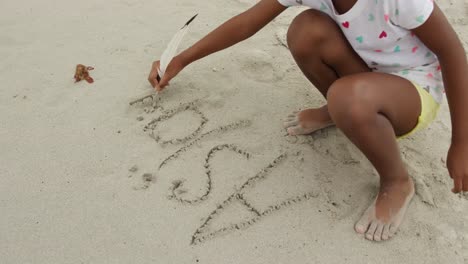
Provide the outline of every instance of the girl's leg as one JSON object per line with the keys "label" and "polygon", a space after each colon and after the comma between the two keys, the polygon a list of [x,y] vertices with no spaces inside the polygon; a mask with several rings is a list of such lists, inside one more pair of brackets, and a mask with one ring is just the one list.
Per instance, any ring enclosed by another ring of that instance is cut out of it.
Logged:
{"label": "girl's leg", "polygon": [[357,232],[366,234],[366,238],[373,240],[386,240],[395,233],[402,220],[407,207],[414,193],[414,187],[401,159],[395,135],[402,135],[412,130],[416,124],[421,111],[419,94],[410,82],[397,76],[375,73],[371,73],[367,66],[351,47],[336,24],[328,16],[317,11],[309,10],[299,15],[293,22],[288,33],[288,43],[294,58],[305,75],[328,100],[329,104],[319,109],[309,109],[292,116],[285,124],[290,134],[307,134],[335,123],[366,156],[376,168],[381,178],[380,193],[355,227]]}
{"label": "girl's leg", "polygon": [[[370,71],[364,61],[356,54],[335,22],[328,16],[319,11],[313,10],[307,10],[296,17],[291,24],[288,33],[288,45],[293,56],[298,65],[304,74],[318,89],[322,94],[325,97],[331,84],[339,78],[357,73],[368,72]],[[294,114],[290,116],[285,125],[291,135],[304,134],[308,134],[325,127],[334,125],[328,113],[326,105],[318,109],[308,109]]]}
{"label": "girl's leg", "polygon": [[328,92],[328,107],[332,119],[339,129],[343,131],[346,135],[366,156],[376,169],[380,177],[380,190],[376,199],[355,226],[357,233],[366,233],[366,239],[379,241],[387,239],[392,236],[400,225],[408,205],[414,194],[413,183],[401,158],[396,137],[410,132],[417,124],[421,109],[421,103],[419,94],[413,84],[407,80],[397,76],[379,73],[362,73],[344,77],[333,83]]}

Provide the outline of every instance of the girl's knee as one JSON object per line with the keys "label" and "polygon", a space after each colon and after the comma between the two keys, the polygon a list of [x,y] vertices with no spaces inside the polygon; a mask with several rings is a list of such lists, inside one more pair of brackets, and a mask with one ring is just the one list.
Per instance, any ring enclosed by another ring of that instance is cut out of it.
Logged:
{"label": "girl's knee", "polygon": [[351,76],[339,79],[332,84],[327,94],[328,106],[329,112],[333,120],[338,127],[345,127],[350,126],[355,127],[362,126],[373,120],[377,111],[373,102],[368,93],[369,85],[363,80]]}
{"label": "girl's knee", "polygon": [[287,34],[287,41],[289,49],[295,54],[307,54],[311,52],[311,47],[319,44],[328,37],[331,29],[336,26],[336,23],[327,15],[319,11],[310,9],[305,11],[300,14],[292,21]]}

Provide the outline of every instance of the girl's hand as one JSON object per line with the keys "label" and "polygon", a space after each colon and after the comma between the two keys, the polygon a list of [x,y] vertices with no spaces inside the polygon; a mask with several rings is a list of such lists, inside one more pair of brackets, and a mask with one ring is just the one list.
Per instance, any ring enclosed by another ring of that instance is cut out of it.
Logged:
{"label": "girl's hand", "polygon": [[450,148],[447,159],[447,167],[449,171],[450,175],[454,182],[454,187],[451,191],[455,193],[466,192],[468,191],[468,142],[462,143],[453,142]]}
{"label": "girl's hand", "polygon": [[163,77],[158,81],[157,76],[158,78],[158,70],[160,66],[160,61],[157,61],[153,62],[151,71],[149,75],[148,80],[152,86],[154,88],[159,92],[163,90],[165,87],[169,85],[169,81],[177,75],[184,67],[184,66],[180,59],[176,55],[173,59],[168,66],[165,73]]}

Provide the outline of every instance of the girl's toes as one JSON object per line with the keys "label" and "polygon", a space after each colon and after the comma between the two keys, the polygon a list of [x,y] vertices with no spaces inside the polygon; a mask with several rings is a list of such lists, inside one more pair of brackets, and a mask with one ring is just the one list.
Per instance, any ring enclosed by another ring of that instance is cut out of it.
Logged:
{"label": "girl's toes", "polygon": [[284,127],[284,128],[288,128],[298,126],[299,122],[298,120],[287,120],[287,121],[283,123]]}
{"label": "girl's toes", "polygon": [[382,240],[384,241],[389,239],[390,238],[389,233],[389,225],[387,225],[389,224],[385,225],[382,233]]}
{"label": "girl's toes", "polygon": [[288,134],[291,136],[301,135],[305,133],[304,127],[303,129],[300,125],[296,125],[296,126],[289,127],[287,130]]}
{"label": "girl's toes", "polygon": [[382,241],[382,235],[384,227],[384,224],[380,223],[379,223],[375,233],[374,234],[374,241]]}
{"label": "girl's toes", "polygon": [[374,235],[377,229],[378,225],[377,221],[373,221],[370,226],[365,236],[366,238],[367,239],[372,241],[374,239]]}
{"label": "girl's toes", "polygon": [[372,220],[370,218],[368,215],[367,211],[355,225],[355,231],[359,234],[365,234],[367,230],[368,230]]}

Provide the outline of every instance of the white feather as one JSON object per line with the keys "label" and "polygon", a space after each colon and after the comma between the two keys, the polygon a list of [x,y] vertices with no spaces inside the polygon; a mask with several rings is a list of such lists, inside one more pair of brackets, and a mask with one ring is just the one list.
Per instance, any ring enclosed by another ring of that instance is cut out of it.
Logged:
{"label": "white feather", "polygon": [[160,67],[158,70],[159,77],[161,78],[163,77],[168,66],[172,60],[176,55],[179,46],[182,40],[188,31],[191,24],[190,22],[197,16],[194,16],[176,33],[167,46],[165,50],[161,56],[160,63]]}

